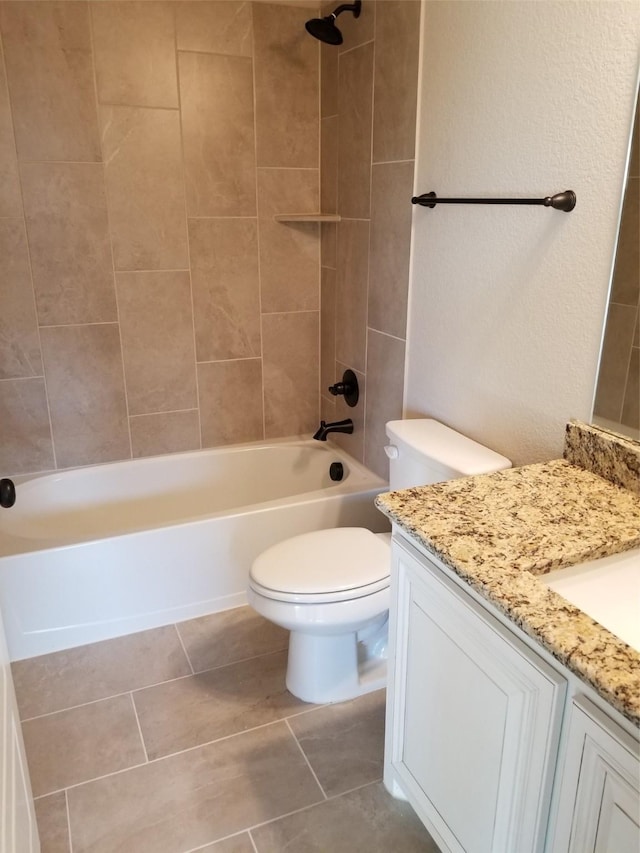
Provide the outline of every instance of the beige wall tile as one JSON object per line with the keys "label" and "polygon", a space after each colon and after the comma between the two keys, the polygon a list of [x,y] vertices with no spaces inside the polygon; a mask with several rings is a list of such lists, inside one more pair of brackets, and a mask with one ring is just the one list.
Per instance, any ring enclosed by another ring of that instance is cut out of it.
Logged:
{"label": "beige wall tile", "polygon": [[202,361],[256,357],[261,356],[260,321],[260,291],[258,265],[258,232],[256,219],[190,219],[189,234],[197,360]]}
{"label": "beige wall tile", "polygon": [[[356,19],[351,12],[344,12],[339,17],[337,23],[343,37],[343,43],[335,49],[340,53],[374,40],[376,13],[379,0],[363,0],[360,16]],[[328,15],[336,7],[332,2],[326,7]]]}
{"label": "beige wall tile", "polygon": [[339,67],[339,106],[338,171],[338,210],[341,216],[353,218],[369,218],[370,206],[373,62],[374,51],[373,42],[340,56]]}
{"label": "beige wall tile", "polygon": [[419,47],[420,15],[420,0],[379,0],[376,4],[373,146],[373,162],[413,159],[415,150],[415,136]]}
{"label": "beige wall tile", "polygon": [[47,470],[54,467],[54,458],[45,386],[42,377],[32,379],[10,380],[0,381],[0,423],[2,423],[2,441],[0,441],[0,471],[5,475],[24,473]]}
{"label": "beige wall tile", "polygon": [[607,317],[594,406],[595,414],[613,421],[620,421],[626,386],[626,382],[637,314],[636,308],[630,306],[610,303]]}
{"label": "beige wall tile", "polygon": [[117,273],[116,280],[129,415],[174,411],[195,408],[197,404],[194,340],[190,277],[188,272],[153,272]]}
{"label": "beige wall tile", "polygon": [[172,4],[165,2],[116,2],[110,1],[90,3],[92,19],[97,95],[100,103],[137,106],[178,107],[174,20]]}
{"label": "beige wall tile", "polygon": [[323,223],[321,226],[321,266],[329,268],[336,269],[337,262],[336,258],[337,248],[337,223]]}
{"label": "beige wall tile", "polygon": [[260,274],[262,311],[266,313],[286,311],[315,310],[319,305],[319,262],[320,258],[319,227],[317,223],[282,223],[274,221],[274,214],[317,212],[319,208],[319,174],[317,170],[275,169],[262,169],[258,170],[258,193],[260,244]]}
{"label": "beige wall tile", "polygon": [[640,178],[628,178],[625,194],[617,248],[610,301],[626,305],[638,305],[640,297]]}
{"label": "beige wall tile", "polygon": [[322,795],[292,736],[283,722],[233,737],[130,770],[115,777],[100,780],[75,788],[68,793],[73,850],[94,852],[147,850],[156,853],[194,849],[291,810],[295,810],[322,799]]}
{"label": "beige wall tile", "polygon": [[192,673],[174,626],[165,626],[97,642],[12,663],[12,673],[20,715],[24,719],[48,714]]}
{"label": "beige wall tile", "polygon": [[120,338],[117,324],[99,324],[95,325],[50,327],[41,329],[42,348],[50,403],[53,432],[58,468],[124,459],[130,457],[130,445],[125,398]]}
{"label": "beige wall tile", "polygon": [[33,288],[31,282],[26,234],[22,219],[0,219],[0,318],[0,379],[21,378],[43,374]]}
{"label": "beige wall tile", "polygon": [[2,30],[18,155],[21,160],[97,161],[101,159],[95,101],[88,8],[86,2],[16,2],[0,4],[0,26]]}
{"label": "beige wall tile", "polygon": [[240,0],[208,0],[208,2],[184,0],[175,4],[177,37],[178,50],[245,56],[252,56],[253,48],[251,3]]}
{"label": "beige wall tile", "polygon": [[[331,433],[331,441],[336,444],[359,461],[364,462],[365,422],[366,378],[365,374],[354,370],[358,381],[359,391],[359,403],[354,407],[349,407],[342,396],[336,397],[335,404],[334,420],[338,421],[350,418],[354,424],[354,430],[352,434],[340,433]],[[348,366],[336,361],[335,368],[335,381],[341,381],[344,371]]]}
{"label": "beige wall tile", "polygon": [[331,797],[382,778],[383,771],[385,716],[385,690],[379,690],[348,702],[331,705],[291,719],[290,726],[327,796]]}
{"label": "beige wall tile", "polygon": [[339,122],[338,115],[321,119],[321,203],[320,210],[324,213],[338,213],[337,206],[338,178],[338,162],[337,158],[338,146],[338,130]]}
{"label": "beige wall tile", "polygon": [[210,670],[135,692],[133,696],[146,750],[150,760],[207,743],[257,726],[276,721],[309,707],[288,692],[285,685],[287,651],[281,651]]}
{"label": "beige wall tile", "polygon": [[69,831],[67,813],[66,793],[63,791],[36,799],[34,804],[41,846],[41,853],[70,853]]}
{"label": "beige wall tile", "polygon": [[50,325],[117,321],[117,316],[111,249],[109,237],[103,168],[101,164],[43,164],[22,164],[21,172],[25,211],[38,316],[41,325]]}
{"label": "beige wall tile", "polygon": [[188,264],[187,236],[179,118],[177,111],[113,106],[101,108],[100,113],[106,184],[114,258],[117,270],[185,269]]}
{"label": "beige wall tile", "polygon": [[250,606],[243,606],[179,623],[176,627],[181,638],[193,669],[197,672],[286,649],[288,644],[288,632],[257,614]]}
{"label": "beige wall tile", "polygon": [[622,423],[636,429],[640,428],[640,348],[634,347],[631,352],[621,418]]}
{"label": "beige wall tile", "polygon": [[264,378],[265,420],[265,438],[271,438],[314,432],[318,424],[319,400],[319,311],[262,315]]}
{"label": "beige wall tile", "polygon": [[321,113],[322,118],[338,114],[338,52],[334,46],[321,43],[320,47],[321,65],[321,83],[320,87]]}
{"label": "beige wall tile", "polygon": [[208,447],[263,439],[262,368],[260,359],[245,359],[243,360],[202,363],[197,365],[201,425],[202,447]]}
{"label": "beige wall tile", "polygon": [[133,457],[141,457],[159,455],[176,452],[195,450],[200,448],[200,430],[198,409],[192,410],[149,414],[130,417],[129,421],[130,425]]}
{"label": "beige wall tile", "polygon": [[145,758],[131,696],[123,695],[26,721],[22,725],[33,793],[36,797],[144,762]]}
{"label": "beige wall tile", "polygon": [[2,44],[0,40],[0,217],[22,216],[22,203],[20,193],[13,126],[7,88]]}
{"label": "beige wall tile", "polygon": [[328,387],[336,381],[335,372],[335,337],[336,315],[336,274],[335,270],[323,268],[321,272],[321,305],[320,328],[321,340],[320,353],[321,357],[320,384],[320,392],[324,397],[329,397]]}
{"label": "beige wall tile", "polygon": [[408,201],[412,195],[414,163],[410,162],[376,165],[372,169],[372,207],[368,315],[368,326],[404,339],[406,332],[412,209]]}
{"label": "beige wall tile", "polygon": [[188,210],[190,216],[256,216],[254,112],[253,105],[253,67],[251,58],[180,52],[179,57],[181,108]]}
{"label": "beige wall tile", "polygon": [[337,285],[336,310],[336,357],[340,362],[364,373],[365,371],[369,238],[369,222],[344,220],[339,223],[338,234]]}
{"label": "beige wall tile", "polygon": [[387,442],[385,427],[387,421],[402,418],[405,342],[368,329],[365,457],[365,465],[383,478],[388,479],[388,461],[384,451],[384,446]]}
{"label": "beige wall tile", "polygon": [[330,400],[323,396],[320,397],[320,417],[327,422],[332,422],[336,420],[336,403],[334,398]]}
{"label": "beige wall tile", "polygon": [[318,156],[319,42],[305,34],[304,23],[310,17],[307,9],[267,4],[253,4],[256,93],[256,137],[258,166],[273,166],[318,168]]}

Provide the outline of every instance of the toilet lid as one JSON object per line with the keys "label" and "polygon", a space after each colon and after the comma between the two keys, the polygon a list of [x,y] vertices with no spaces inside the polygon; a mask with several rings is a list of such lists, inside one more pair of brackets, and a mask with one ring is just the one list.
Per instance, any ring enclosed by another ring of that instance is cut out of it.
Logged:
{"label": "toilet lid", "polygon": [[263,587],[284,593],[313,594],[344,591],[372,584],[388,577],[390,572],[390,552],[386,539],[363,528],[338,528],[311,532],[290,538],[266,550],[254,561],[250,576]]}

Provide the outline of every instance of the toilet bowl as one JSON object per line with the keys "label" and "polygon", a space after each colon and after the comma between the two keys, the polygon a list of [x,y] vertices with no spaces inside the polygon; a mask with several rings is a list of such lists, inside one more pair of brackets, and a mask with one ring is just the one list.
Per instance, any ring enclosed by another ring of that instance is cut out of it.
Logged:
{"label": "toilet bowl", "polygon": [[291,538],[268,549],[255,560],[250,573],[248,599],[252,607],[264,617],[290,631],[286,685],[292,694],[308,702],[319,703],[339,702],[383,687],[386,679],[386,651],[389,599],[390,533],[376,534],[363,528],[337,528],[316,531]]}
{"label": "toilet bowl", "polygon": [[[250,572],[248,601],[258,613],[291,632],[286,680],[289,691],[303,700],[320,704],[343,701],[385,686],[390,572],[390,534],[375,534],[363,528],[338,528],[316,531],[288,539],[263,552],[254,562]],[[440,482],[462,476],[484,474],[511,467],[507,459],[431,418],[387,422],[386,431],[391,443],[385,449],[389,460],[391,490]]]}

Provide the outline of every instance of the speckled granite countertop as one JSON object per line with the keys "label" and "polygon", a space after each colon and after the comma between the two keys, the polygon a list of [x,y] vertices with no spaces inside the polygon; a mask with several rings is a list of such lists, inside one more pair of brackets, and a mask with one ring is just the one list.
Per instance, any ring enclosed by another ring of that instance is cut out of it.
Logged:
{"label": "speckled granite countertop", "polygon": [[[570,461],[565,459],[378,495],[377,507],[414,539],[442,561],[595,690],[633,723],[640,724],[640,654],[539,580],[540,576],[557,567],[564,567],[640,546],[640,495]],[[564,456],[572,457],[577,437],[569,424]]]}

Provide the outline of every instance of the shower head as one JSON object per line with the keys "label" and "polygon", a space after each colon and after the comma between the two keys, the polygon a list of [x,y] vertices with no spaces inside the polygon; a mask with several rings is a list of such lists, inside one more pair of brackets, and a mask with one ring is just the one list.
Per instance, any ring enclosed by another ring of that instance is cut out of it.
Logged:
{"label": "shower head", "polygon": [[336,25],[336,19],[342,12],[351,11],[356,19],[359,17],[361,10],[361,0],[355,0],[355,2],[350,4],[343,4],[339,6],[328,17],[312,19],[306,22],[305,27],[310,34],[322,42],[332,45],[337,45],[342,44],[343,40],[342,34]]}

